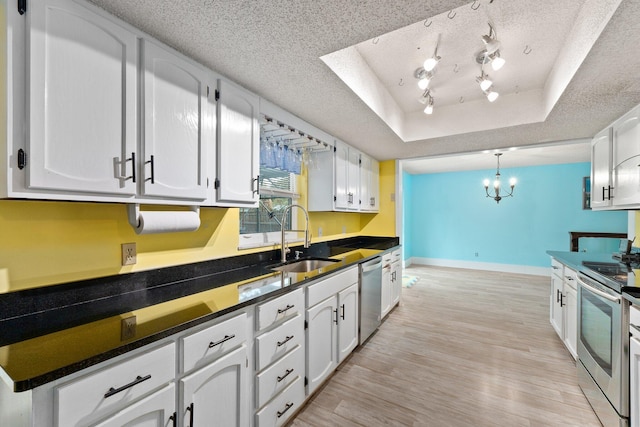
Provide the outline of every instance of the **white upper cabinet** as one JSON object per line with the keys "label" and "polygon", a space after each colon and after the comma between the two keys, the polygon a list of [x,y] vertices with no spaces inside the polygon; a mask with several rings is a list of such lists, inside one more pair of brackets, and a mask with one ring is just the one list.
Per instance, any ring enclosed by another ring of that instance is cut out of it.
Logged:
{"label": "white upper cabinet", "polygon": [[361,154],[360,159],[360,210],[367,212],[375,212],[379,211],[379,162],[364,154]]}
{"label": "white upper cabinet", "polygon": [[614,191],[613,194],[613,204],[617,206],[636,205],[640,202],[640,106],[637,106],[613,124],[613,146],[612,159],[613,171],[612,175]]}
{"label": "white upper cabinet", "polygon": [[136,190],[133,180],[133,163],[130,159],[136,145],[136,35],[117,24],[72,1],[66,0],[40,0],[30,2],[27,14],[28,66],[28,87],[27,185],[31,188],[98,193],[134,195]]}
{"label": "white upper cabinet", "polygon": [[208,145],[213,142],[215,137],[212,116],[212,106],[209,101],[212,90],[208,83],[208,74],[205,69],[181,58],[167,50],[151,42],[144,40],[141,45],[144,70],[142,75],[143,83],[143,112],[144,124],[143,128],[142,157],[140,163],[142,193],[146,196],[172,197],[186,199],[203,200],[207,198],[207,187],[206,162]]}
{"label": "white upper cabinet", "polygon": [[224,80],[218,80],[218,91],[219,101],[217,111],[217,144],[218,148],[216,190],[216,203],[228,206],[256,207],[259,200],[259,97]]}
{"label": "white upper cabinet", "polygon": [[[367,157],[370,163],[369,168],[364,173],[360,160],[362,155],[359,151],[336,139],[333,152],[323,152],[317,153],[317,166],[309,169],[308,184],[308,207],[310,211],[377,211],[379,202],[375,201],[376,207],[369,205],[371,196],[379,193],[379,180],[376,162]],[[363,187],[366,187],[366,195],[362,193]],[[366,175],[366,183],[360,180]],[[375,169],[376,177],[371,175]],[[368,200],[363,200],[364,196]]]}
{"label": "white upper cabinet", "polygon": [[607,128],[596,135],[592,141],[591,202],[592,209],[630,209],[640,207],[640,105],[638,105]]}
{"label": "white upper cabinet", "polygon": [[596,135],[593,139],[591,145],[591,155],[592,159],[591,170],[591,207],[596,209],[610,206],[611,202],[611,171],[612,129],[608,127]]}

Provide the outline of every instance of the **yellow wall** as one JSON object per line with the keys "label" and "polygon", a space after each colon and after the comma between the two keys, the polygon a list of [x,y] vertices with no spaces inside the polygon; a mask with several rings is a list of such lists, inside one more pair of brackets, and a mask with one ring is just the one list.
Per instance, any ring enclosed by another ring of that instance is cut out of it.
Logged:
{"label": "yellow wall", "polygon": [[[122,204],[44,201],[0,200],[0,293],[84,279],[201,261],[269,249],[238,250],[239,214],[236,208],[201,208],[201,228],[195,232],[137,235],[128,223],[126,205]],[[395,161],[381,162],[380,179],[381,199],[380,214],[372,214],[319,212],[310,214],[310,228],[312,232],[312,242],[361,234],[395,236],[395,208],[391,198],[395,184]],[[136,265],[121,267],[121,244],[129,242],[137,243],[138,259]],[[322,237],[317,236],[319,226],[323,229]],[[306,200],[303,196],[298,202],[306,206]]]}

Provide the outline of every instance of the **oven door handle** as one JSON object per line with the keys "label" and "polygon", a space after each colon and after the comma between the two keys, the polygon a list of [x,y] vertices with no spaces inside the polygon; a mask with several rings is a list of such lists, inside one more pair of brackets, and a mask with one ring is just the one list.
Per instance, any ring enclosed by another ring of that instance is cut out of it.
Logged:
{"label": "oven door handle", "polygon": [[596,288],[593,287],[586,283],[582,280],[578,279],[579,284],[589,291],[609,301],[620,304],[619,303],[621,302],[621,297],[619,296],[613,296]]}

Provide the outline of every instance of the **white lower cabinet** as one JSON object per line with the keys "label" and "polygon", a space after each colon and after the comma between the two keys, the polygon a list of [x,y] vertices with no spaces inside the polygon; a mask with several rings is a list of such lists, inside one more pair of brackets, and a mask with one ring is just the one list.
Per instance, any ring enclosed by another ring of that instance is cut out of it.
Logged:
{"label": "white lower cabinet", "polygon": [[356,283],[341,291],[338,295],[338,307],[339,311],[338,326],[338,364],[342,362],[358,345],[358,329],[359,325],[358,306],[359,302],[358,297],[358,284]]}
{"label": "white lower cabinet", "polygon": [[391,309],[392,305],[392,289],[391,275],[392,271],[391,260],[391,254],[384,254],[383,258],[381,292],[381,318],[387,315]]}
{"label": "white lower cabinet", "polygon": [[399,249],[392,252],[390,282],[391,280],[391,307],[395,307],[399,303],[401,294],[402,284],[402,273],[401,250]]}
{"label": "white lower cabinet", "polygon": [[304,301],[304,290],[300,288],[292,292],[256,306],[256,336],[254,341],[256,374],[255,379],[255,426],[282,426],[300,407],[305,398],[304,390],[305,366]]}
{"label": "white lower cabinet", "polygon": [[552,269],[550,289],[550,322],[556,332],[567,348],[574,359],[577,359],[577,272],[571,268],[564,265],[555,259],[552,259]]}
{"label": "white lower cabinet", "polygon": [[95,425],[95,427],[119,427],[123,426],[132,427],[161,427],[177,425],[177,415],[175,411],[175,384],[171,383],[164,388],[137,402],[125,408],[106,420]]}
{"label": "white lower cabinet", "polygon": [[357,287],[358,275],[356,267],[309,286],[307,290],[307,309],[306,313],[307,325],[307,395],[313,393],[317,388],[335,369],[338,365],[357,345],[358,336],[357,325],[358,313],[357,309],[358,291]]}
{"label": "white lower cabinet", "polygon": [[180,390],[179,401],[180,415],[183,419],[183,426],[204,426],[213,425],[242,427],[247,425],[248,404],[247,371],[247,355],[246,346],[244,345],[237,349],[189,375],[180,380]]}

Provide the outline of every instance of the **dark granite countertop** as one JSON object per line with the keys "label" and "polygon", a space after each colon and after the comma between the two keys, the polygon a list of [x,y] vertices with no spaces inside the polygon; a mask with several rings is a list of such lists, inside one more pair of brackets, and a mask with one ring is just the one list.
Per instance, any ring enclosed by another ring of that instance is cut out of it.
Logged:
{"label": "dark granite countertop", "polygon": [[[88,280],[5,294],[0,295],[0,363],[5,379],[13,382],[13,389],[17,392],[29,390],[83,369],[178,333],[250,305],[279,296],[346,267],[352,266],[395,248],[400,244],[398,237],[375,237],[363,236],[313,244],[302,256],[332,258],[340,261],[325,268],[305,273],[276,273],[270,268],[279,263],[280,250],[275,250],[147,271]],[[200,300],[198,309],[173,314],[162,321],[138,329],[135,341],[121,343],[118,337],[110,339],[94,339],[109,318],[133,311],[178,302],[187,298]],[[74,352],[64,352],[65,346],[74,346]]]}

